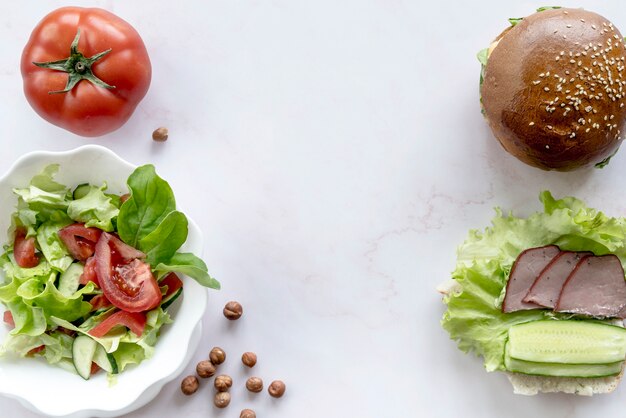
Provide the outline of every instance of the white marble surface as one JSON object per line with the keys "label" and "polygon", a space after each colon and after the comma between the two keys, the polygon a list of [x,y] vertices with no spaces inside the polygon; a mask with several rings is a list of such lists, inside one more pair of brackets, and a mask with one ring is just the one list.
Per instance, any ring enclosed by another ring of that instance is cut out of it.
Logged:
{"label": "white marble surface", "polygon": [[[166,1],[74,1],[78,5],[103,6],[131,22],[145,39],[155,73],[150,91],[128,124],[115,133],[98,139],[82,139],[44,122],[30,108],[22,95],[19,56],[33,26],[48,12],[65,1],[5,2],[0,6],[1,167],[6,167],[25,152],[41,149],[66,150],[87,143],[103,144],[134,163],[152,162],[174,188],[180,205],[199,225],[206,236],[205,257],[212,273],[224,284],[221,292],[211,292],[201,345],[186,373],[216,344],[225,348],[229,360],[220,370],[234,376],[233,401],[225,411],[213,408],[209,384],[191,398],[181,396],[178,379],[166,386],[155,401],[128,417],[236,417],[245,406],[256,410],[259,417],[435,417],[623,416],[626,384],[611,395],[586,398],[559,395],[528,397],[514,396],[503,374],[486,374],[479,359],[461,354],[438,324],[444,308],[433,288],[453,270],[455,249],[470,228],[486,226],[496,205],[524,214],[539,208],[537,194],[546,187],[557,195],[574,194],[613,215],[626,214],[623,179],[626,174],[626,152],[622,150],[605,170],[565,174],[545,173],[522,165],[499,149],[481,116],[478,104],[478,64],[474,55],[506,26],[508,17],[526,15],[544,2],[454,1],[425,3],[411,0],[249,0],[164,2]],[[242,351],[257,351],[260,360],[254,371],[267,382],[281,377],[289,385],[285,398],[276,401],[264,393],[250,396],[242,386],[246,375],[238,359]],[[607,16],[626,32],[626,18],[621,1],[560,1],[558,4],[589,7]],[[240,322],[228,323],[220,311],[229,299],[241,300],[246,312]],[[0,397],[2,417],[35,417],[14,401]],[[151,131],[162,124],[170,128],[170,140],[162,145],[151,142]]]}

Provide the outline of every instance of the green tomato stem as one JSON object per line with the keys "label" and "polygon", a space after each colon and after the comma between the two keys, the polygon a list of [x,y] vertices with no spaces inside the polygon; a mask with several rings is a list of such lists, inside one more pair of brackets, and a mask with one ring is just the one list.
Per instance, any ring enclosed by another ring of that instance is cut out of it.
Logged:
{"label": "green tomato stem", "polygon": [[80,29],[78,29],[75,37],[70,46],[70,57],[61,60],[46,62],[32,62],[36,66],[56,71],[60,71],[68,73],[68,79],[65,88],[62,90],[47,92],[50,94],[56,94],[69,92],[82,80],[86,80],[97,86],[108,89],[112,89],[116,87],[108,84],[94,75],[91,68],[93,64],[111,52],[111,48],[96,54],[91,57],[85,57],[78,49],[78,44],[80,37]]}

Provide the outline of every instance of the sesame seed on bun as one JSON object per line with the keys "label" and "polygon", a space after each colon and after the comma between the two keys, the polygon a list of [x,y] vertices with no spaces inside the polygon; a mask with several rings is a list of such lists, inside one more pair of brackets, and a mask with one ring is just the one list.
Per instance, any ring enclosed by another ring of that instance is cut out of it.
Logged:
{"label": "sesame seed on bun", "polygon": [[568,171],[583,167],[603,164],[616,152],[625,134],[626,112],[626,51],[622,35],[612,23],[598,14],[580,9],[561,8],[541,11],[522,19],[502,33],[492,45],[484,71],[481,95],[485,115],[494,134],[507,151],[525,163],[546,170]]}

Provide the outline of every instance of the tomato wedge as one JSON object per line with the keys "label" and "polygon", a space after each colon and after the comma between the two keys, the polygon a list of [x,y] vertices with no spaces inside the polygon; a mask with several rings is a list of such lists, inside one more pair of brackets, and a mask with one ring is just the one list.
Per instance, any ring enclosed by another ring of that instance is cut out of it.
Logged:
{"label": "tomato wedge", "polygon": [[12,328],[15,328],[15,324],[11,311],[7,310],[6,310],[3,315],[3,321]]}
{"label": "tomato wedge", "polygon": [[94,254],[96,244],[99,239],[102,232],[99,228],[86,228],[82,223],[76,223],[62,228],[58,233],[61,239],[74,259],[81,261],[85,261]]}
{"label": "tomato wedge", "polygon": [[82,273],[79,279],[79,284],[85,285],[91,281],[99,287],[100,286],[96,272],[95,267],[96,269],[96,259],[92,256],[86,260],[84,268]]}
{"label": "tomato wedge", "polygon": [[39,346],[34,348],[29,351],[28,350],[27,356],[32,356],[44,350],[46,347],[45,345],[41,345]]}
{"label": "tomato wedge", "polygon": [[99,294],[95,296],[88,302],[92,305],[92,311],[94,311],[105,308],[108,308],[112,306],[111,302],[102,294]]}
{"label": "tomato wedge", "polygon": [[33,237],[26,238],[26,228],[18,227],[15,232],[14,249],[14,256],[18,265],[23,268],[31,268],[37,266],[39,263],[39,258],[35,253],[36,248],[35,245],[35,238]]}
{"label": "tomato wedge", "polygon": [[91,367],[90,372],[90,376],[95,374],[101,370],[101,368],[94,362],[93,361]]}
{"label": "tomato wedge", "polygon": [[179,277],[174,273],[170,273],[164,278],[160,281],[160,286],[168,286],[167,292],[165,296],[168,296],[174,293],[179,289],[183,287],[183,284]]}
{"label": "tomato wedge", "polygon": [[115,306],[127,312],[140,312],[152,309],[159,305],[162,298],[161,292],[158,284],[152,273],[149,265],[138,258],[146,256],[143,253],[124,243],[118,238],[104,231],[96,245],[95,255],[96,263],[96,272],[101,289],[108,300]]}
{"label": "tomato wedge", "polygon": [[138,336],[142,336],[146,323],[146,314],[139,312],[128,312],[121,310],[111,315],[88,332],[92,337],[100,338],[107,334],[112,329],[117,326],[125,326]]}

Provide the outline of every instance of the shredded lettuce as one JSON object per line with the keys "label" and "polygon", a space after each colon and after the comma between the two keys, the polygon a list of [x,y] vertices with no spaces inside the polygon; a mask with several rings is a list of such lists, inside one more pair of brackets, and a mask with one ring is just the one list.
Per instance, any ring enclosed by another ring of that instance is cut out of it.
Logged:
{"label": "shredded lettuce", "polygon": [[626,219],[609,217],[601,212],[586,206],[584,202],[570,196],[556,200],[549,192],[545,191],[539,195],[545,209],[526,218],[515,217],[511,214],[505,215],[498,209],[490,227],[483,231],[473,230],[463,244],[458,248],[456,268],[452,274],[461,289],[443,298],[448,307],[442,318],[442,325],[457,342],[460,349],[483,357],[487,371],[504,370],[504,349],[508,329],[515,324],[548,318],[565,319],[572,316],[545,310],[533,310],[502,314],[501,309],[502,295],[513,263],[518,255],[525,249],[552,244],[558,245],[562,250],[579,251],[593,251],[596,255],[615,254],[620,258],[622,265],[626,266]]}

